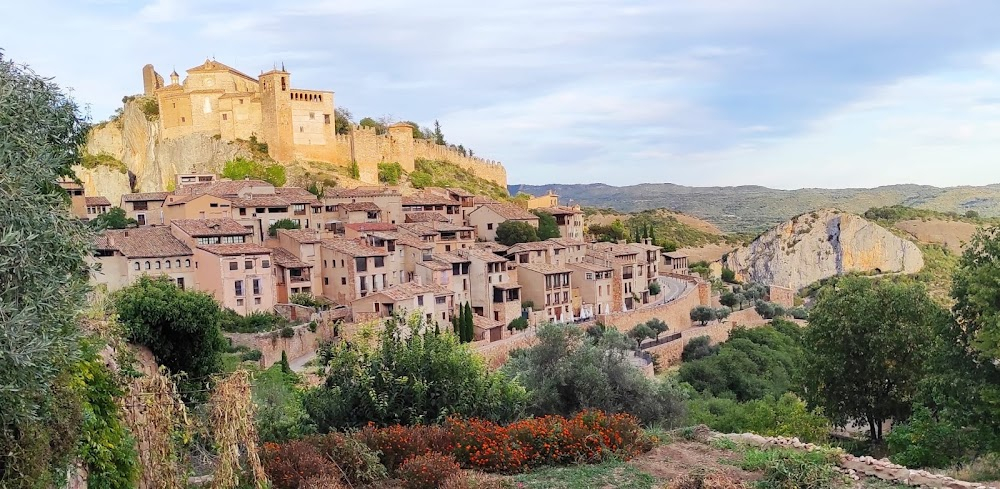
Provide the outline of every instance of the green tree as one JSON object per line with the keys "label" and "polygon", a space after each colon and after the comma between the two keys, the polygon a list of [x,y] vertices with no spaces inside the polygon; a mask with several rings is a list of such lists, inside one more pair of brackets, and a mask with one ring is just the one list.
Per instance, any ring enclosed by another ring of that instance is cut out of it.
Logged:
{"label": "green tree", "polygon": [[437,334],[423,322],[421,315],[415,314],[407,318],[395,317],[386,321],[385,327],[368,342],[360,340],[334,345],[329,352],[328,375],[324,385],[307,393],[304,400],[305,411],[321,432],[363,426],[369,422],[382,426],[396,424],[408,425],[440,422],[449,416],[477,417],[498,422],[507,422],[517,419],[523,412],[526,396],[523,388],[500,373],[489,371],[481,357],[459,342],[455,335]]}
{"label": "green tree", "polygon": [[285,218],[277,221],[269,226],[268,231],[269,236],[273,237],[277,236],[277,232],[279,229],[294,230],[300,229],[300,225],[294,221],[290,219]]}
{"label": "green tree", "polygon": [[654,318],[647,321],[645,325],[651,329],[655,334],[654,338],[658,339],[660,334],[669,331],[669,326],[662,320],[658,318]]}
{"label": "green tree", "polygon": [[964,215],[966,218],[971,219],[978,219],[980,216],[978,212],[974,210],[968,210]]}
{"label": "green tree", "polygon": [[345,135],[351,133],[352,123],[352,114],[348,109],[341,107],[335,108],[335,130],[337,134]]}
{"label": "green tree", "polygon": [[352,179],[356,179],[356,180],[360,178],[360,169],[359,165],[356,160],[352,162],[349,168],[349,175]]}
{"label": "green tree", "polygon": [[445,145],[446,143],[439,121],[435,119],[434,123],[433,134],[433,138],[436,144]]}
{"label": "green tree", "polygon": [[805,332],[807,358],[806,385],[811,404],[819,406],[840,426],[853,419],[868,423],[871,440],[882,440],[882,423],[888,419],[902,419],[907,416],[933,340],[932,329],[935,322],[943,320],[944,313],[928,296],[922,285],[856,277],[844,277],[833,287],[822,288],[811,313],[809,325]]}
{"label": "green tree", "polygon": [[511,246],[518,243],[531,242],[539,241],[536,228],[527,222],[521,221],[508,220],[500,223],[496,230],[496,241],[507,246]]}
{"label": "green tree", "polygon": [[708,336],[698,336],[688,341],[683,348],[681,358],[682,362],[689,362],[713,355],[718,351],[719,347],[711,345],[711,338]]}
{"label": "green tree", "polygon": [[715,310],[709,306],[699,305],[692,308],[689,315],[691,320],[699,322],[702,326],[715,319]]}
{"label": "green tree", "polygon": [[509,323],[508,328],[509,331],[521,331],[526,330],[529,324],[526,318],[522,316],[518,316]]}
{"label": "green tree", "polygon": [[644,323],[640,323],[634,327],[628,332],[628,336],[636,341],[639,346],[646,339],[651,339],[656,337],[656,333],[648,326]]}
{"label": "green tree", "polygon": [[537,236],[539,240],[546,240],[550,238],[556,238],[561,237],[560,231],[555,218],[552,214],[539,210],[534,210],[531,212],[539,218],[539,224],[537,230]]}
{"label": "green tree", "polygon": [[732,312],[731,308],[725,306],[714,309],[714,313],[715,319],[721,322],[728,318]]}
{"label": "green tree", "polygon": [[220,329],[221,310],[218,303],[209,295],[203,292],[179,289],[170,278],[143,276],[133,285],[120,290],[114,294],[115,308],[130,340],[150,348],[157,361],[175,374],[183,372],[188,376],[181,383],[182,390],[186,392],[189,398],[196,398],[193,392],[202,389],[213,373],[220,372],[222,353],[226,345]]}
{"label": "green tree", "polygon": [[221,175],[224,178],[232,180],[243,180],[247,178],[262,180],[278,187],[284,186],[287,180],[285,167],[277,163],[267,165],[253,160],[249,160],[242,157],[238,157],[225,163]]}
{"label": "green tree", "polygon": [[736,294],[732,292],[724,292],[720,297],[719,301],[721,305],[726,306],[731,308],[736,307],[739,302]]}
{"label": "green tree", "polygon": [[55,183],[60,177],[74,178],[70,167],[79,161],[86,125],[73,100],[51,81],[4,57],[0,50],[0,224],[0,416],[0,487],[45,487],[54,485],[59,473],[65,474],[68,458],[75,445],[81,420],[80,398],[69,386],[73,366],[80,357],[76,317],[86,299],[88,272],[85,260],[93,239],[89,228],[70,214],[68,198]]}
{"label": "green tree", "polygon": [[764,301],[760,301],[755,305],[755,310],[763,319],[773,319],[787,315],[785,309],[780,305],[772,302]]}
{"label": "green tree", "polygon": [[472,342],[474,339],[474,334],[475,330],[474,325],[474,317],[471,305],[468,301],[466,303],[463,310],[462,320],[463,332],[463,342]]}
{"label": "green tree", "polygon": [[375,129],[376,134],[386,134],[386,125],[370,117],[365,117],[359,121],[359,126],[367,128]]}
{"label": "green tree", "polygon": [[524,385],[529,394],[528,412],[535,415],[555,414],[568,415],[584,409],[599,409],[609,412],[629,412],[647,423],[659,422],[669,426],[681,422],[686,394],[671,380],[655,381],[647,378],[631,364],[634,341],[613,328],[604,329],[597,341],[575,325],[545,324],[537,330],[538,343],[530,348],[514,351],[502,371]]}
{"label": "green tree", "polygon": [[96,230],[113,229],[123,229],[138,226],[138,222],[134,219],[127,216],[124,210],[119,207],[113,207],[109,212],[99,215],[89,222]]}
{"label": "green tree", "polygon": [[380,182],[392,185],[397,185],[403,173],[403,170],[400,164],[395,162],[389,163],[378,163],[378,177]]}
{"label": "green tree", "polygon": [[659,281],[655,280],[649,283],[648,288],[650,295],[656,296],[659,295],[662,289],[661,288]]}
{"label": "green tree", "polygon": [[728,268],[723,268],[721,272],[721,278],[724,282],[731,283],[736,283],[735,272]]}

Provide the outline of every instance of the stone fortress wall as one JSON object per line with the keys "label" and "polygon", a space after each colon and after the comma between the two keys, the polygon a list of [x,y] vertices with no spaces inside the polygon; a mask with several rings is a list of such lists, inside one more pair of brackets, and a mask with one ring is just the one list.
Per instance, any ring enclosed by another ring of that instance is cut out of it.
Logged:
{"label": "stone fortress wall", "polygon": [[161,140],[167,140],[201,133],[227,141],[255,138],[267,144],[270,156],[281,163],[299,160],[324,162],[344,166],[357,162],[360,171],[359,180],[368,183],[378,183],[378,163],[397,162],[408,172],[413,171],[416,159],[448,161],[482,178],[506,187],[507,177],[504,167],[498,162],[464,154],[456,150],[429,140],[413,138],[412,128],[405,124],[392,124],[385,134],[377,134],[374,129],[355,125],[348,134],[335,134],[334,92],[296,89],[291,87],[291,74],[282,69],[263,73],[256,79],[213,60],[206,60],[204,64],[187,70],[188,75],[182,82],[176,71],[170,75],[170,85],[164,85],[163,78],[148,64],[142,70],[145,95],[156,97],[159,108]]}

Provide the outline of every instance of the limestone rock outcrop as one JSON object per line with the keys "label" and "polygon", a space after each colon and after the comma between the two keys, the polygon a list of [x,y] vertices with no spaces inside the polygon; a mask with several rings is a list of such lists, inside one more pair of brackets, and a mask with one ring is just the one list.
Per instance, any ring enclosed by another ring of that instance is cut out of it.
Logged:
{"label": "limestone rock outcrop", "polygon": [[891,273],[915,273],[923,267],[922,253],[916,245],[859,216],[832,209],[826,209],[798,216],[767,231],[749,244],[730,253],[724,260],[724,265],[733,270],[738,280],[759,282],[787,287],[797,290],[821,279],[850,272]]}
{"label": "limestone rock outcrop", "polygon": [[114,171],[106,172],[101,168],[91,170],[78,168],[78,175],[84,182],[87,195],[104,195],[116,206],[120,200],[121,191],[121,183],[134,179],[134,190],[140,192],[162,191],[171,184],[178,173],[219,172],[226,161],[238,156],[251,157],[250,152],[241,146],[204,134],[198,134],[160,141],[158,120],[148,120],[137,101],[128,101],[118,119],[101,124],[91,129],[84,151],[93,155],[107,154],[124,163],[131,176]]}

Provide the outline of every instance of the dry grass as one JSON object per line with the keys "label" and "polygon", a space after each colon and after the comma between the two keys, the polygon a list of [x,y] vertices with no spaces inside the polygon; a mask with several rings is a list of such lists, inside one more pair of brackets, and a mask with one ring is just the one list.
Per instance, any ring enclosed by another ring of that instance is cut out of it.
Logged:
{"label": "dry grass", "polygon": [[681,479],[675,481],[667,486],[668,489],[749,489],[751,486],[733,476],[725,474],[707,472],[701,469],[696,469]]}
{"label": "dry grass", "polygon": [[215,470],[213,487],[229,489],[239,486],[239,476],[241,472],[241,446],[245,453],[245,457],[257,489],[265,489],[268,481],[259,457],[257,437],[253,421],[255,409],[251,396],[251,383],[250,374],[245,370],[238,370],[217,383],[211,398],[213,434],[220,456]]}
{"label": "dry grass", "polygon": [[175,439],[189,439],[191,425],[187,415],[186,407],[181,400],[174,383],[161,372],[155,372],[149,375],[134,379],[128,387],[123,401],[124,405],[125,422],[135,437],[137,442],[141,472],[139,487],[143,489],[179,489],[186,486],[186,473],[180,448]]}

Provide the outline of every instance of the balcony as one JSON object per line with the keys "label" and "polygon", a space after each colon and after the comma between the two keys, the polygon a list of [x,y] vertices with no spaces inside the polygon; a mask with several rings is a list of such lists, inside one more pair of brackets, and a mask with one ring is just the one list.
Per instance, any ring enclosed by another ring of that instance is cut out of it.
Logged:
{"label": "balcony", "polygon": [[294,283],[311,282],[311,272],[307,269],[289,269],[289,282]]}

